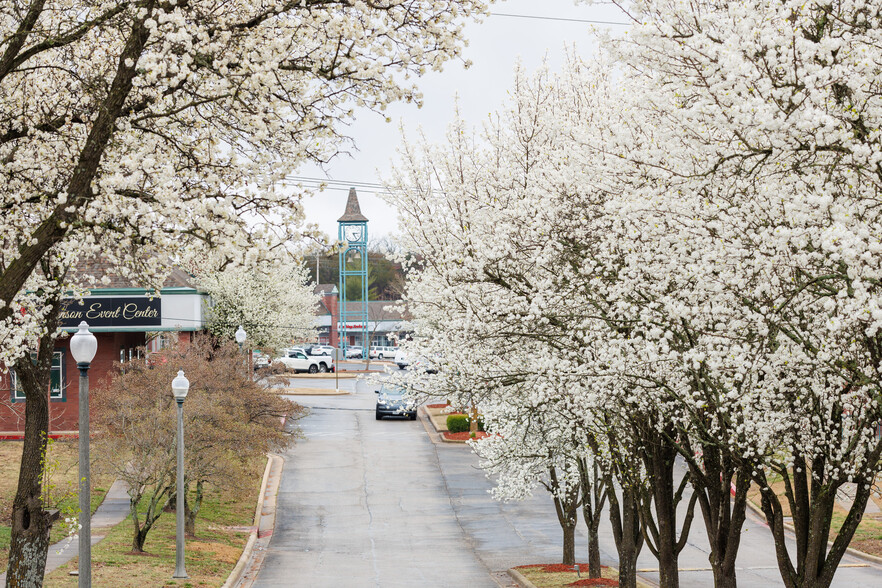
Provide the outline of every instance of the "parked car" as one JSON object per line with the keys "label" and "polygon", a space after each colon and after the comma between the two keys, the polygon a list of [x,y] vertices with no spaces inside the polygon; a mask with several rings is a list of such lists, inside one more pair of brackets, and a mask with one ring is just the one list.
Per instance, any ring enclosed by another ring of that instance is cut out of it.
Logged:
{"label": "parked car", "polygon": [[398,350],[398,347],[388,346],[371,346],[369,352],[371,358],[380,360],[393,358]]}
{"label": "parked car", "polygon": [[271,363],[270,357],[262,352],[254,352],[252,361],[253,365],[255,371],[262,368],[268,367]]}
{"label": "parked car", "polygon": [[380,420],[385,416],[405,416],[411,420],[415,420],[417,415],[417,410],[415,405],[404,396],[405,391],[401,386],[383,385],[380,389],[375,391],[378,395],[376,406],[376,420]]}
{"label": "parked car", "polygon": [[292,371],[313,373],[335,371],[334,359],[330,356],[309,356],[302,350],[295,348],[286,350],[286,354],[282,357],[275,359],[273,363],[280,363],[286,366],[287,369]]}
{"label": "parked car", "polygon": [[409,365],[412,370],[425,370],[425,374],[437,374],[438,370],[437,363],[434,363],[424,356],[417,356]]}
{"label": "parked car", "polygon": [[328,355],[333,356],[335,351],[334,347],[327,345],[313,345],[307,350],[307,354],[316,356],[323,355]]}
{"label": "parked car", "polygon": [[345,357],[348,359],[363,359],[363,351],[362,347],[347,347],[345,353]]}
{"label": "parked car", "polygon": [[425,368],[425,372],[428,374],[438,374],[437,366],[429,361],[423,356],[419,356],[411,360],[404,351],[398,350],[394,357],[394,362],[402,371],[408,367],[419,370]]}

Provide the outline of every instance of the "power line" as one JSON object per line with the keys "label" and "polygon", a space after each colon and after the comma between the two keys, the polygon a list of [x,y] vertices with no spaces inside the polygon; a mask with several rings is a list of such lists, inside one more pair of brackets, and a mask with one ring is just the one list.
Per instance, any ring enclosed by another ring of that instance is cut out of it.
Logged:
{"label": "power line", "polygon": [[491,12],[489,16],[497,16],[519,18],[538,20],[544,20],[568,22],[572,22],[607,25],[625,26],[629,26],[633,23],[631,23],[585,19],[558,17],[505,13]]}

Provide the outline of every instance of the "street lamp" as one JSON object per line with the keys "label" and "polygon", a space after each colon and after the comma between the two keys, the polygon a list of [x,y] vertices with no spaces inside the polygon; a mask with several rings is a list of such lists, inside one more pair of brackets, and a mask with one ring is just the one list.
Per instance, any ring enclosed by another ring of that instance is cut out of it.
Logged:
{"label": "street lamp", "polygon": [[[241,353],[243,349],[243,345],[247,337],[247,333],[246,332],[241,325],[240,325],[234,335],[239,347]],[[247,374],[248,368],[248,362],[247,358],[243,357],[244,367]]]}
{"label": "street lamp", "polygon": [[184,375],[184,370],[180,370],[172,382],[172,390],[177,406],[177,473],[176,496],[176,566],[173,578],[188,578],[185,568],[184,553],[184,517],[185,513],[184,486],[184,448],[183,425],[183,404],[189,389],[189,382]]}
{"label": "street lamp", "polygon": [[235,339],[239,346],[241,351],[242,346],[245,341],[247,337],[247,333],[246,332],[241,325],[240,325],[235,333]]}
{"label": "street lamp", "polygon": [[97,351],[97,338],[89,331],[87,322],[82,321],[77,332],[71,337],[70,350],[79,370],[79,462],[78,467],[79,485],[78,496],[80,512],[79,518],[80,526],[78,549],[78,588],[91,588],[91,534],[90,519],[91,515],[90,496],[90,462],[89,411],[88,394],[89,390],[88,371]]}

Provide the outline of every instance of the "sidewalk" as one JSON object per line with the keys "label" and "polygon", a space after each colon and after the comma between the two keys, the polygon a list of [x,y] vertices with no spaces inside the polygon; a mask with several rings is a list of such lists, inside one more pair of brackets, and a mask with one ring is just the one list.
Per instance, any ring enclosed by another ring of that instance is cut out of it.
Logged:
{"label": "sidewalk", "polygon": [[[103,539],[107,530],[123,521],[129,513],[129,497],[124,483],[117,479],[112,485],[107,493],[103,502],[92,516],[91,521],[91,543],[94,545]],[[69,544],[66,539],[50,546],[45,570],[47,574],[78,556],[78,538],[74,538]],[[6,579],[6,573],[1,573],[0,578],[0,585],[5,585]]]}

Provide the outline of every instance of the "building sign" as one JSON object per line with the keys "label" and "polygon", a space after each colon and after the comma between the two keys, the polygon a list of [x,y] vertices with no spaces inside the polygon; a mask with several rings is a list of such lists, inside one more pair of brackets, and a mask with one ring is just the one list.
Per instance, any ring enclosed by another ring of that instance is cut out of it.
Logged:
{"label": "building sign", "polygon": [[157,297],[151,299],[144,297],[85,297],[82,302],[75,300],[69,300],[61,313],[61,327],[77,327],[81,321],[86,321],[90,327],[134,327],[161,326],[161,299]]}

